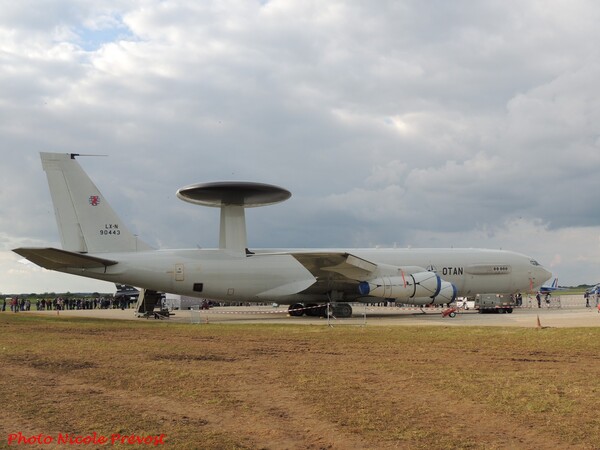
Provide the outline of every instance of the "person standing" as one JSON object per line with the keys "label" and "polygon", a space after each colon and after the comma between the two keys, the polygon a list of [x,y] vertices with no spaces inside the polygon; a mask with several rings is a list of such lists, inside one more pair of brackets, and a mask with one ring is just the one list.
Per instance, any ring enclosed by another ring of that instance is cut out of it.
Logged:
{"label": "person standing", "polygon": [[536,295],[537,305],[538,303],[538,308],[541,308],[541,296],[539,292]]}

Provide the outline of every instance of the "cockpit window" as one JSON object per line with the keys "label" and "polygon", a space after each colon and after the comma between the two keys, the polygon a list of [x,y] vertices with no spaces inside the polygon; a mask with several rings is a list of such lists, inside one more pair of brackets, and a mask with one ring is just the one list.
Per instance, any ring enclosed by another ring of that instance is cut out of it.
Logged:
{"label": "cockpit window", "polygon": [[535,266],[540,266],[540,264],[535,260],[531,260],[530,263]]}

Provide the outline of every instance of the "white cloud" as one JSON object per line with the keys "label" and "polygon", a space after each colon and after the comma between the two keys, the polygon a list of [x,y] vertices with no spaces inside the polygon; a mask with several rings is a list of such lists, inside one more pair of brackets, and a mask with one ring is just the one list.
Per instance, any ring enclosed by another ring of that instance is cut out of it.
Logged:
{"label": "white cloud", "polygon": [[[53,0],[42,7],[28,0],[0,6],[0,141],[6,177],[0,191],[3,252],[25,239],[55,245],[58,237],[37,151],[111,154],[109,158],[82,159],[82,164],[122,215],[149,242],[166,246],[216,246],[216,213],[178,202],[173,193],[182,185],[203,181],[239,179],[276,183],[288,188],[295,194],[288,203],[248,214],[249,240],[257,246],[285,246],[448,245],[486,246],[486,241],[532,254],[547,264],[555,264],[562,283],[580,282],[583,274],[593,283],[600,197],[599,164],[600,60],[598,50],[600,7],[592,1],[531,1],[435,2],[304,2],[291,0],[203,2],[122,0],[79,2]],[[0,279],[5,285],[19,277],[8,275],[16,256],[6,252]],[[534,224],[526,241],[519,240],[524,230],[514,223]]]}

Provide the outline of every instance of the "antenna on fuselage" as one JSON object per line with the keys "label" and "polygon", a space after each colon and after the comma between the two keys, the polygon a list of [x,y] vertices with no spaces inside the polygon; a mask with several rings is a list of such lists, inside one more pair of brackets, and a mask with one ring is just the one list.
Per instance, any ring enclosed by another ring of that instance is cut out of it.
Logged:
{"label": "antenna on fuselage", "polygon": [[76,159],[76,157],[85,157],[89,156],[96,157],[106,157],[109,155],[105,154],[86,154],[70,153],[70,159]]}
{"label": "antenna on fuselage", "polygon": [[247,254],[247,238],[245,218],[245,208],[272,205],[286,200],[291,197],[291,193],[285,189],[277,186],[267,184],[250,182],[214,182],[190,185],[177,190],[177,197],[185,201],[195,204],[212,207],[217,207],[221,208],[219,247],[220,249]]}

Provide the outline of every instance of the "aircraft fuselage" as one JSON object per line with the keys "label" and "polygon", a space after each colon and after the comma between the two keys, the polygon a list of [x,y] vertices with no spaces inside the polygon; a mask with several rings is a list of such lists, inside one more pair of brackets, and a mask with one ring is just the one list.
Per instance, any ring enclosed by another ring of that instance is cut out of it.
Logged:
{"label": "aircraft fuselage", "polygon": [[[222,250],[185,249],[181,250],[158,250],[118,253],[102,253],[102,258],[115,259],[119,263],[105,268],[80,269],[70,268],[61,271],[78,275],[112,282],[144,287],[149,289],[188,296],[204,297],[227,302],[252,301],[274,301],[284,304],[305,301],[326,301],[334,291],[340,301],[372,301],[372,297],[361,296],[357,289],[337,288],[335,277],[330,280],[325,277],[316,278],[290,253],[331,252],[340,252],[345,250],[288,250],[255,250],[253,255],[241,255]],[[459,296],[468,296],[484,292],[510,293],[525,292],[543,284],[549,273],[527,256],[510,251],[475,249],[355,249],[346,251],[351,254],[375,263],[401,267],[419,266],[436,273],[444,280],[455,285]]]}

